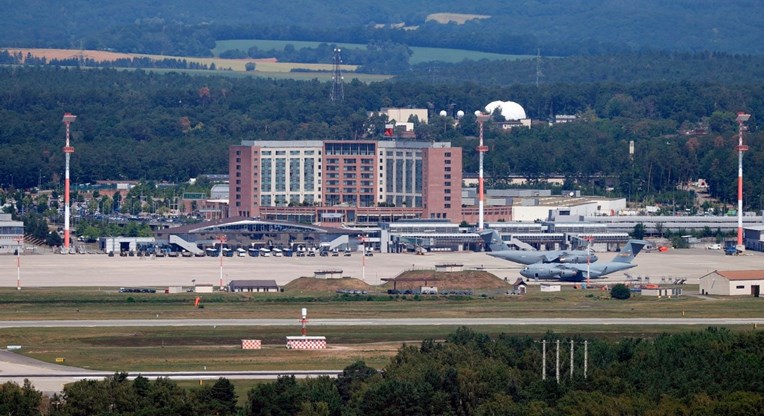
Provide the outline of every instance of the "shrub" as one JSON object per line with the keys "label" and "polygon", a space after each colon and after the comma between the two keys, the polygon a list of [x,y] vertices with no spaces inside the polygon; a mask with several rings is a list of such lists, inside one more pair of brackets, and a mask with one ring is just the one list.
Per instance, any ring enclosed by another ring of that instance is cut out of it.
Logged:
{"label": "shrub", "polygon": [[631,295],[630,289],[625,285],[620,283],[615,285],[611,290],[611,297],[615,299],[620,299],[622,300],[629,299]]}

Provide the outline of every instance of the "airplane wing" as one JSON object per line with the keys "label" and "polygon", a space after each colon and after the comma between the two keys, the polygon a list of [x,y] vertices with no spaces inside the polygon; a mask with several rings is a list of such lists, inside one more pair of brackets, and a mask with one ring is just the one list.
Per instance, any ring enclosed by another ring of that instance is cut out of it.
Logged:
{"label": "airplane wing", "polygon": [[545,263],[552,263],[558,261],[561,256],[561,253],[557,251],[553,252],[548,252],[543,254]]}

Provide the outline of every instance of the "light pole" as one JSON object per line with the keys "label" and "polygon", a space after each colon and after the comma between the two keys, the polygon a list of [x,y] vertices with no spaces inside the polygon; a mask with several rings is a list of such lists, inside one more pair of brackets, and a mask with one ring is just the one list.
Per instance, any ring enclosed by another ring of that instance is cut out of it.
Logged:
{"label": "light pole", "polygon": [[366,237],[365,235],[361,235],[360,239],[362,246],[362,281],[366,282],[365,275],[365,265],[366,249],[365,240],[366,242]]}
{"label": "light pole", "polygon": [[219,254],[220,260],[220,282],[219,282],[221,292],[224,288],[223,283],[223,244],[224,244],[226,240],[226,236],[221,234],[218,238],[218,239],[220,243],[220,250]]}
{"label": "light pole", "polygon": [[737,241],[737,250],[743,251],[743,226],[742,222],[743,212],[743,166],[742,168],[743,152],[748,151],[748,146],[743,144],[743,133],[746,128],[744,124],[750,117],[750,115],[739,111],[736,121],[738,122],[738,144],[737,148],[738,154],[738,203],[737,212],[738,218]]}
{"label": "light pole", "polygon": [[479,125],[479,145],[477,149],[479,153],[479,188],[478,192],[479,196],[479,217],[478,228],[480,232],[484,229],[484,153],[488,152],[488,147],[484,145],[484,122],[489,121],[490,116],[479,111],[475,111],[476,120]]}
{"label": "light pole", "polygon": [[69,254],[70,244],[70,155],[74,152],[74,148],[70,144],[70,124],[76,121],[77,116],[70,113],[65,113],[62,120],[66,127],[66,143],[63,149],[65,156],[65,215],[64,238],[64,248],[66,253]]}
{"label": "light pole", "polygon": [[24,239],[23,235],[14,238],[18,244],[17,253],[17,286],[16,284],[17,290],[21,290],[20,275],[20,255],[23,248],[23,243]]}

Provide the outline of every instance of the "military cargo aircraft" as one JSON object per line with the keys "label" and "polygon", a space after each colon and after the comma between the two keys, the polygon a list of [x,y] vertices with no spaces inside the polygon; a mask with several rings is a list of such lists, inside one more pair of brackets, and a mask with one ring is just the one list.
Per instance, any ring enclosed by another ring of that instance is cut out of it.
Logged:
{"label": "military cargo aircraft", "polygon": [[556,280],[578,282],[586,280],[588,278],[595,279],[603,277],[611,273],[632,268],[637,265],[630,263],[637,255],[648,243],[643,240],[629,240],[627,243],[612,261],[588,264],[564,263],[548,264],[550,263],[538,263],[529,265],[521,270],[520,274],[526,278],[541,279],[552,279]]}
{"label": "military cargo aircraft", "polygon": [[589,258],[589,262],[593,263],[597,261],[597,256],[585,250],[569,250],[537,251],[511,250],[498,234],[496,230],[487,230],[480,234],[485,243],[485,246],[492,251],[486,253],[494,257],[522,264],[528,265],[538,263],[587,263]]}

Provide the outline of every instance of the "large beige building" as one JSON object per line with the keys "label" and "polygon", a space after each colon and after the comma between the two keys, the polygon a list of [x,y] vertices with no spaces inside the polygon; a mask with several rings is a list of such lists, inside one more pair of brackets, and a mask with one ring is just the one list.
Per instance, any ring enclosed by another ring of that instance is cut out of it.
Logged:
{"label": "large beige building", "polygon": [[699,293],[710,295],[746,295],[758,297],[761,295],[764,278],[764,270],[758,270],[716,271],[703,276],[699,280]]}

